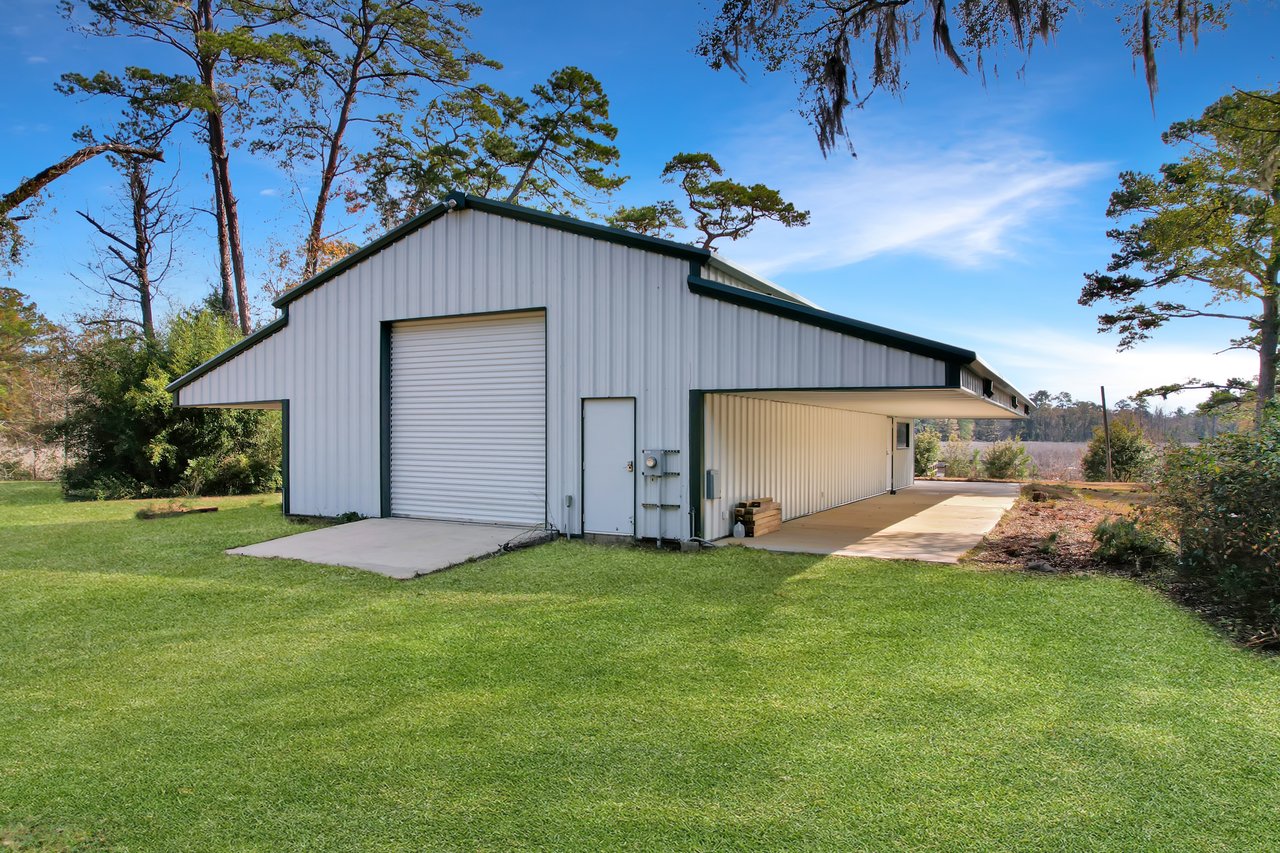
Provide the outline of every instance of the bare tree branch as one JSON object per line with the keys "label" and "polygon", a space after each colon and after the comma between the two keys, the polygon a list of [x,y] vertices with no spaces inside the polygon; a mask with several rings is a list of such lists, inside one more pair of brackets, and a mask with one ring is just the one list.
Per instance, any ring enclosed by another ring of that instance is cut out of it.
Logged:
{"label": "bare tree branch", "polygon": [[122,155],[133,156],[156,161],[163,161],[163,153],[156,149],[114,142],[107,142],[83,147],[71,155],[39,172],[34,176],[24,180],[13,190],[0,197],[0,217],[4,217],[17,206],[37,195],[56,179],[65,175],[75,168],[102,154],[111,153]]}

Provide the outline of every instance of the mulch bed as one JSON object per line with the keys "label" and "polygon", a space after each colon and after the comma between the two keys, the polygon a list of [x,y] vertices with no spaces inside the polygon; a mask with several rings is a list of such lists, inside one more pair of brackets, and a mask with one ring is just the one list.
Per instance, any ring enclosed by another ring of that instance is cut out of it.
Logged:
{"label": "mulch bed", "polygon": [[1050,486],[1031,485],[1024,488],[1023,495],[970,556],[971,561],[999,565],[1014,566],[1043,571],[1084,571],[1098,568],[1092,556],[1095,545],[1092,534],[1095,525],[1113,513],[1085,502],[1069,490]]}
{"label": "mulch bed", "polygon": [[[1024,487],[1022,496],[978,547],[966,558],[967,562],[1045,573],[1104,573],[1124,576],[1153,587],[1215,627],[1228,638],[1244,647],[1260,651],[1280,652],[1280,626],[1251,624],[1220,604],[1206,600],[1193,589],[1181,584],[1169,571],[1135,572],[1132,567],[1102,564],[1094,558],[1093,530],[1100,521],[1124,512],[1124,494],[1114,494],[1117,489],[1093,484],[1072,487],[1064,484],[1031,484]],[[1144,496],[1139,492],[1128,495],[1134,505],[1142,502]]]}

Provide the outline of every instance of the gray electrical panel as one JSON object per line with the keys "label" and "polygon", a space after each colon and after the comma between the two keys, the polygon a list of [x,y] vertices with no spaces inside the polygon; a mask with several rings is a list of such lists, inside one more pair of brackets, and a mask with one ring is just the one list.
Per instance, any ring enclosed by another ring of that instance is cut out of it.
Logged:
{"label": "gray electrical panel", "polygon": [[705,478],[704,499],[709,500],[716,500],[720,499],[720,472],[716,469],[707,469],[705,473]]}

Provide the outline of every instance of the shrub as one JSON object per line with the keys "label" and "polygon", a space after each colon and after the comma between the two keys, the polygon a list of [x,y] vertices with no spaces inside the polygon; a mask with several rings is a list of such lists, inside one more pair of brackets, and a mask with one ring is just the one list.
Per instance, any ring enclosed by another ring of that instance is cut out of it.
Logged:
{"label": "shrub", "polygon": [[[1132,419],[1118,418],[1111,424],[1112,480],[1122,482],[1135,482],[1149,479],[1153,472],[1155,457],[1153,445],[1147,440],[1139,425]],[[1106,481],[1107,477],[1105,429],[1098,426],[1089,442],[1082,461],[1082,468],[1087,481]]]}
{"label": "shrub", "polygon": [[1035,464],[1019,439],[1013,438],[996,442],[985,450],[981,458],[982,467],[986,476],[996,479],[1028,479],[1035,475]]}
{"label": "shrub", "polygon": [[1280,623],[1280,415],[1272,414],[1255,433],[1230,433],[1217,436],[1195,447],[1175,447],[1166,454],[1156,486],[1156,503],[1176,532],[1178,543],[1178,572],[1185,582],[1244,618],[1274,626]]}
{"label": "shrub", "polygon": [[945,473],[946,477],[971,478],[978,476],[980,472],[980,452],[967,442],[956,440],[950,440],[941,444],[941,460],[945,466]]}
{"label": "shrub", "polygon": [[148,489],[136,479],[124,474],[90,470],[81,464],[67,467],[62,473],[61,480],[65,497],[74,500],[119,500],[145,496]]}
{"label": "shrub", "polygon": [[63,472],[62,481],[67,497],[87,499],[157,496],[191,492],[226,494],[276,489],[280,484],[281,426],[278,412],[226,409],[179,409],[165,388],[168,383],[234,343],[239,337],[233,326],[212,311],[179,314],[156,341],[97,333],[82,337],[70,369],[76,389],[70,401],[67,418],[57,427],[78,462]]}
{"label": "shrub", "polygon": [[1104,562],[1117,565],[1132,565],[1137,571],[1152,567],[1169,556],[1170,550],[1164,539],[1136,523],[1133,519],[1121,517],[1101,521],[1093,530],[1093,538],[1098,543],[1093,555]]}
{"label": "shrub", "polygon": [[931,428],[927,428],[917,433],[915,437],[914,460],[914,472],[917,477],[931,476],[935,472],[935,467],[941,456],[941,438],[937,431]]}

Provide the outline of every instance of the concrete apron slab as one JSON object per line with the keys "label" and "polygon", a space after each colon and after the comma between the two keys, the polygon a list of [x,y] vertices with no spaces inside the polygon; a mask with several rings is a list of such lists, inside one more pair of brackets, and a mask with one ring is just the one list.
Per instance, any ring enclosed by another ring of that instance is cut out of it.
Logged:
{"label": "concrete apron slab", "polygon": [[757,538],[730,538],[719,540],[717,544],[736,544],[758,549],[787,552],[955,563],[990,531],[1017,499],[1021,486],[1015,483],[921,482],[894,495],[885,494],[783,523],[780,531]]}
{"label": "concrete apron slab", "polygon": [[504,525],[475,524],[398,518],[376,518],[323,528],[248,546],[227,550],[228,554],[259,557],[290,559],[329,565],[337,565],[375,572],[396,579],[408,579],[496,553],[508,542],[528,532],[528,528]]}

